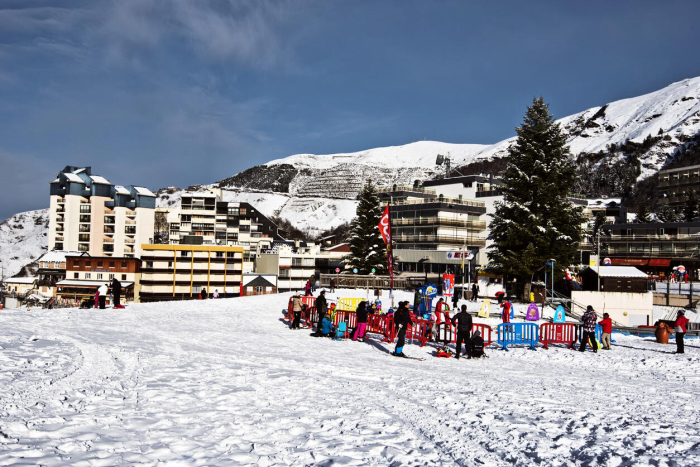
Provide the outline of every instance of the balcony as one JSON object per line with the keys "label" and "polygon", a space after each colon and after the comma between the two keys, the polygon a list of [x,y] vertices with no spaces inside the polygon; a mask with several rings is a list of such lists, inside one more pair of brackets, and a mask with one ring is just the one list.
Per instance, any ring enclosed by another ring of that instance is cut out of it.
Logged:
{"label": "balcony", "polygon": [[126,209],[126,216],[128,216],[132,217],[136,215],[136,212],[133,210]]}
{"label": "balcony", "polygon": [[106,236],[104,237],[103,238],[103,243],[110,243],[110,244],[114,243],[114,239]]}
{"label": "balcony", "polygon": [[135,225],[136,223],[136,221],[134,220],[126,219],[125,221],[125,225]]}
{"label": "balcony", "polygon": [[65,198],[61,196],[60,195],[57,199],[57,203],[60,204],[65,204]]}
{"label": "balcony", "polygon": [[433,203],[437,203],[454,204],[459,205],[468,206],[485,209],[485,203],[480,201],[447,197],[442,196],[435,198],[419,199],[415,199],[394,201],[393,205],[417,205]]}
{"label": "balcony", "polygon": [[135,251],[133,247],[125,247],[124,249],[124,253],[127,254],[133,254]]}
{"label": "balcony", "polygon": [[64,232],[64,227],[62,226],[57,226],[56,228],[56,232]]}
{"label": "balcony", "polygon": [[409,185],[395,185],[390,187],[381,187],[377,189],[377,194],[385,193],[389,193],[401,191],[406,192],[420,193],[423,194],[436,195],[436,190],[421,187],[417,187]]}
{"label": "balcony", "polygon": [[58,207],[57,205],[56,212],[59,213],[64,213],[65,211],[65,206],[61,205],[59,205]]}
{"label": "balcony", "polygon": [[107,215],[114,215],[115,213],[113,209],[108,207],[105,207],[105,209],[104,213]]}
{"label": "balcony", "polygon": [[62,236],[56,236],[55,239],[55,241],[59,242],[63,242],[64,241],[64,237]]}
{"label": "balcony", "polygon": [[131,245],[135,244],[135,238],[131,237],[126,237],[125,240],[125,244]]}
{"label": "balcony", "polygon": [[485,246],[485,239],[477,237],[468,238],[470,237],[435,235],[430,234],[428,235],[400,235],[394,236],[394,240],[398,243],[431,243],[436,245],[439,244],[464,245],[465,243],[469,246]]}
{"label": "balcony", "polygon": [[408,218],[392,219],[391,221],[392,227],[401,226],[426,226],[433,225],[470,228],[475,230],[482,231],[486,228],[486,222],[484,221],[458,219],[441,217],[420,217],[416,218]]}

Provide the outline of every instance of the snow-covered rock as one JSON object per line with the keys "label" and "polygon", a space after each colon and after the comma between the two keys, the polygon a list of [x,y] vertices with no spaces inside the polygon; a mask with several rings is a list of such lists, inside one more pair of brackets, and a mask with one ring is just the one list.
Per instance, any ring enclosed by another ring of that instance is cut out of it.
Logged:
{"label": "snow-covered rock", "polygon": [[37,260],[48,249],[48,209],[30,211],[16,214],[0,223],[0,265],[3,273],[6,278],[12,277],[21,271],[24,266]]}

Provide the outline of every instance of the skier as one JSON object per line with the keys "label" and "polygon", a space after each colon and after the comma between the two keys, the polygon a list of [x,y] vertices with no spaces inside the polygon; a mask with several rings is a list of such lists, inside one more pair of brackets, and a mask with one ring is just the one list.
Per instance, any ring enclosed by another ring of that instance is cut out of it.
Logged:
{"label": "skier", "polygon": [[214,293],[213,294],[213,299],[218,299],[219,297],[218,289],[215,289]]}
{"label": "skier", "polygon": [[484,341],[481,335],[480,331],[476,330],[471,339],[471,356],[475,358],[479,358],[485,356],[484,349]]}
{"label": "skier", "polygon": [[365,301],[361,301],[358,306],[356,310],[357,322],[357,327],[353,336],[353,341],[359,340],[364,343],[364,338],[366,329],[367,317],[368,315]]}
{"label": "skier", "polygon": [[467,306],[462,304],[461,312],[456,314],[451,320],[452,324],[457,327],[456,352],[456,359],[460,358],[462,343],[464,342],[466,349],[466,355],[469,360],[471,357],[471,339],[472,317],[467,311]]}
{"label": "skier", "polygon": [[610,341],[610,337],[612,330],[612,320],[608,313],[604,313],[603,318],[605,318],[598,323],[602,326],[602,331],[601,340],[602,348],[606,350],[611,350],[610,344],[611,340]]}
{"label": "skier", "polygon": [[677,313],[677,318],[674,324],[674,331],[676,335],[677,349],[676,354],[684,354],[684,336],[686,332],[689,321],[684,315],[684,311],[680,309]]}
{"label": "skier", "polygon": [[107,296],[108,290],[108,284],[104,284],[99,287],[98,291],[99,301],[99,309],[105,309],[105,304]]}
{"label": "skier", "polygon": [[402,351],[405,344],[405,337],[408,325],[413,325],[408,308],[408,301],[403,301],[399,303],[399,307],[394,316],[394,325],[398,330],[398,337],[395,350],[392,355],[400,357],[407,357]]}
{"label": "skier", "polygon": [[292,309],[293,319],[291,327],[292,331],[293,330],[299,329],[300,320],[302,308],[302,302],[299,294],[298,293],[293,296],[292,302]]}
{"label": "skier", "polygon": [[[318,297],[316,299],[314,304],[318,315],[317,334],[321,333],[322,322],[324,317],[325,317],[328,309],[327,301],[325,297],[325,290],[322,290]],[[310,288],[310,283],[306,282],[309,286]]]}
{"label": "skier", "polygon": [[121,290],[121,284],[119,280],[118,281],[115,276],[112,280],[113,303],[113,308],[124,308],[124,306],[120,304]]}
{"label": "skier", "polygon": [[471,300],[475,302],[477,301],[479,291],[479,287],[476,281],[472,285],[472,295]]}
{"label": "skier", "polygon": [[598,348],[595,336],[595,332],[597,316],[592,306],[588,304],[587,311],[582,315],[583,327],[582,340],[580,346],[580,351],[584,352],[586,347],[586,343],[590,340],[594,353],[597,353]]}

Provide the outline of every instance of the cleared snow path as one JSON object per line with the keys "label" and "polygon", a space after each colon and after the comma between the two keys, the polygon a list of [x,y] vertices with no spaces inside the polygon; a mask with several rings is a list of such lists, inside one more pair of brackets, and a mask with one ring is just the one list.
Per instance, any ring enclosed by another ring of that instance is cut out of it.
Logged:
{"label": "cleared snow path", "polygon": [[308,330],[290,331],[281,314],[288,294],[237,299],[134,305],[125,310],[0,310],[0,464],[83,465],[411,465],[700,465],[700,412],[695,395],[699,392],[700,346],[697,339],[687,339],[685,356],[672,355],[676,345],[660,345],[647,338],[617,336],[613,351],[581,354],[562,347],[533,351],[515,347],[508,353],[493,345],[488,351],[490,359],[462,360],[432,358],[433,347],[406,346],[407,355],[427,357],[425,362],[390,357],[391,348],[373,339],[364,343],[311,338]]}

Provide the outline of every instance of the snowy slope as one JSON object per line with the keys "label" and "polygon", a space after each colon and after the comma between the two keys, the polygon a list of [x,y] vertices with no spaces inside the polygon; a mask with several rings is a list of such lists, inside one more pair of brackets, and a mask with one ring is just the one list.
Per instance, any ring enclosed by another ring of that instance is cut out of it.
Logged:
{"label": "snowy slope", "polygon": [[[649,339],[616,335],[612,351],[579,353],[557,345],[535,351],[516,346],[507,352],[495,346],[487,349],[488,359],[474,360],[433,358],[434,347],[406,343],[405,352],[427,361],[399,359],[388,354],[393,348],[372,334],[366,343],[309,337],[309,331],[290,331],[281,311],[289,299],[288,294],[232,299],[133,305],[124,310],[0,310],[0,465],[234,465],[281,466],[296,465],[447,466],[462,465],[577,466],[660,465],[691,466],[700,464],[700,409],[695,402],[699,389],[700,352],[697,339],[688,339],[685,356],[672,355],[673,345],[660,345]],[[344,291],[343,296],[363,296],[357,291]]]}
{"label": "snowy slope", "polygon": [[5,277],[11,277],[20,272],[21,268],[37,259],[47,250],[48,244],[47,236],[48,232],[48,209],[31,211],[15,214],[0,224],[0,264],[4,270]]}

